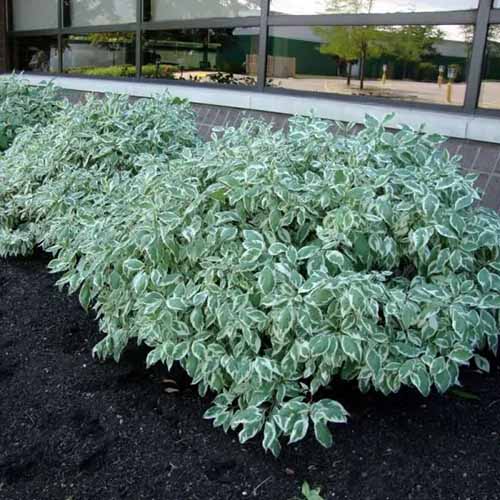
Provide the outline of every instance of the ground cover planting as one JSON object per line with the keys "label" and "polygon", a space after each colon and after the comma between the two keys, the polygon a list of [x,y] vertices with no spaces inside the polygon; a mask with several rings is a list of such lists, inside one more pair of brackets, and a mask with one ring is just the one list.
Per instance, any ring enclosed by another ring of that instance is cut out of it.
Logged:
{"label": "ground cover planting", "polygon": [[331,423],[346,423],[349,413],[327,391],[340,380],[355,381],[362,393],[373,389],[387,395],[408,386],[428,397],[433,387],[443,393],[460,381],[460,367],[471,364],[486,372],[490,368],[484,350],[497,351],[500,298],[500,219],[496,213],[474,206],[481,196],[474,186],[474,176],[459,173],[459,159],[436,147],[444,139],[407,128],[393,134],[386,130],[390,117],[381,123],[368,116],[364,130],[353,136],[347,128],[333,131],[329,123],[309,117],[294,117],[287,133],[250,119],[240,127],[220,131],[205,145],[198,140],[188,104],[168,97],[133,103],[116,97],[75,106],[66,105],[47,125],[24,129],[0,159],[0,255],[26,255],[39,245],[54,256],[48,267],[60,276],[58,283],[78,295],[82,306],[94,309],[104,338],[94,347],[97,357],[119,360],[130,343],[148,346],[147,364],[181,365],[201,394],[213,393],[213,404],[204,415],[225,430],[236,430],[242,444],[259,434],[264,448],[277,456],[284,442],[299,442],[310,430],[324,447],[332,445]]}

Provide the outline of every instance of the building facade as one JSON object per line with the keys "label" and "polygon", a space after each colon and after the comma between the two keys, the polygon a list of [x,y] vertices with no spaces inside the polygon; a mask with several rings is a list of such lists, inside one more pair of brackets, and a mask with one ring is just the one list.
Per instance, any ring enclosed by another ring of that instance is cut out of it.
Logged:
{"label": "building facade", "polygon": [[500,0],[36,0],[0,0],[0,72],[23,72],[35,82],[54,76],[59,85],[71,90],[90,91],[125,91],[137,95],[150,95],[162,87],[202,104],[284,113],[305,112],[312,109],[319,115],[331,119],[361,121],[366,112],[377,115],[395,111],[400,120],[414,124],[425,121],[435,131],[458,138],[500,142]]}

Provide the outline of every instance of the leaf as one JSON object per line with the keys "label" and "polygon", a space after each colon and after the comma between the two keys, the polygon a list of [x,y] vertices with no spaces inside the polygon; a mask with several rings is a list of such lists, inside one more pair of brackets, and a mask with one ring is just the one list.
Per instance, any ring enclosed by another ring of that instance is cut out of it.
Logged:
{"label": "leaf", "polygon": [[324,334],[319,334],[312,338],[309,343],[312,356],[321,356],[326,354],[329,349],[331,345],[331,336]]}
{"label": "leaf", "polygon": [[264,428],[263,447],[266,451],[269,450],[273,451],[278,441],[278,437],[276,427],[274,423],[268,420],[265,424]]}
{"label": "leaf", "polygon": [[419,391],[424,397],[428,397],[430,393],[431,385],[431,380],[428,373],[424,368],[419,370],[411,373],[410,378],[412,383]]}
{"label": "leaf", "polygon": [[423,211],[428,218],[433,217],[437,212],[440,206],[439,198],[435,195],[429,192],[424,198],[422,202]]}
{"label": "leaf", "polygon": [[466,365],[467,365],[470,359],[472,358],[473,354],[470,350],[465,348],[460,347],[456,347],[449,355],[449,358],[459,364]]}
{"label": "leaf", "polygon": [[451,375],[449,371],[448,367],[443,371],[439,373],[434,376],[434,381],[438,390],[442,393],[446,392],[448,390],[452,383]]}
{"label": "leaf", "polygon": [[346,355],[354,361],[361,362],[362,358],[362,350],[359,342],[347,336],[341,336],[341,345],[342,349]]}
{"label": "leaf", "polygon": [[289,441],[290,444],[297,442],[301,440],[306,436],[309,426],[309,419],[307,415],[305,415],[298,418],[293,426]]}
{"label": "leaf", "polygon": [[489,361],[485,358],[477,354],[475,356],[474,354],[474,359],[475,363],[479,370],[488,373],[490,372],[490,365]]}
{"label": "leaf", "polygon": [[318,251],[320,249],[316,246],[310,245],[311,246],[306,246],[301,248],[298,252],[297,256],[299,261],[300,260],[305,260],[309,259],[315,255]]}
{"label": "leaf", "polygon": [[276,256],[287,252],[287,246],[281,243],[274,243],[269,247],[268,251],[271,255]]}
{"label": "leaf", "polygon": [[480,308],[489,309],[500,309],[500,294],[488,294],[482,298],[480,303],[479,306]]}
{"label": "leaf", "polygon": [[347,417],[348,413],[342,405],[336,401],[328,399],[323,399],[313,404],[311,410],[311,417],[313,422],[322,421],[337,423],[343,423],[347,422]]}
{"label": "leaf", "polygon": [[81,288],[80,290],[79,297],[80,304],[87,310],[90,304],[91,294],[90,286],[87,281]]}
{"label": "leaf", "polygon": [[173,353],[173,358],[178,361],[181,360],[186,357],[188,353],[190,348],[190,343],[187,341],[183,341],[185,342],[181,342],[175,346]]}
{"label": "leaf", "polygon": [[492,282],[492,277],[490,273],[486,268],[482,268],[480,272],[477,275],[477,279],[481,287],[484,292],[488,292],[491,288],[493,283]]}
{"label": "leaf", "polygon": [[124,268],[129,271],[132,272],[136,272],[141,270],[144,266],[143,262],[137,259],[129,259],[124,262]]}
{"label": "leaf", "polygon": [[256,241],[260,243],[264,241],[263,237],[259,232],[252,230],[244,230],[243,233],[244,239],[247,240],[252,241]]}
{"label": "leaf", "polygon": [[421,228],[414,231],[411,235],[411,239],[414,249],[417,251],[426,246],[430,239],[433,233],[433,230],[428,228]]}
{"label": "leaf", "polygon": [[285,333],[291,330],[293,326],[294,320],[293,310],[291,306],[288,305],[282,309],[279,315],[278,320],[279,327],[282,332]]}
{"label": "leaf", "polygon": [[191,350],[193,354],[198,360],[203,361],[206,357],[206,348],[202,342],[197,341],[192,343]]}
{"label": "leaf", "polygon": [[235,413],[231,421],[231,425],[234,430],[238,425],[245,425],[254,423],[258,423],[261,421],[262,415],[260,411],[257,407],[250,407],[243,410],[240,410]]}
{"label": "leaf", "polygon": [[176,297],[172,297],[168,299],[167,298],[166,304],[169,309],[173,311],[183,311],[187,308],[187,304],[186,303],[183,299]]}
{"label": "leaf", "polygon": [[271,382],[273,379],[273,367],[271,361],[267,358],[260,357],[255,360],[254,365],[255,371],[260,381],[260,383],[265,382]]}
{"label": "leaf", "polygon": [[266,266],[261,272],[259,276],[258,282],[259,286],[264,294],[270,294],[274,290],[275,284],[275,280],[273,272],[269,266]]}
{"label": "leaf", "polygon": [[133,285],[134,290],[138,295],[142,294],[146,290],[148,283],[148,279],[147,275],[143,272],[139,272],[134,278],[132,283]]}
{"label": "leaf", "polygon": [[333,442],[331,433],[328,428],[326,424],[322,421],[315,421],[314,424],[314,428],[315,436],[317,440],[323,447],[328,448],[332,446]]}
{"label": "leaf", "polygon": [[309,294],[307,298],[310,303],[315,306],[320,307],[328,305],[334,298],[334,291],[327,287],[320,287],[315,290],[310,294]]}
{"label": "leaf", "polygon": [[471,195],[469,194],[459,198],[455,203],[454,210],[459,211],[469,207],[473,202],[474,201]]}
{"label": "leaf", "polygon": [[455,233],[450,229],[443,225],[439,225],[439,224],[435,226],[436,231],[442,236],[451,239],[456,239],[457,237]]}
{"label": "leaf", "polygon": [[436,187],[437,190],[443,190],[448,189],[456,185],[457,184],[457,180],[454,176],[450,176],[440,180],[437,184]]}
{"label": "leaf", "polygon": [[225,241],[229,241],[235,239],[238,233],[237,229],[233,227],[226,227],[222,229],[221,234],[221,239]]}
{"label": "leaf", "polygon": [[367,364],[370,369],[374,374],[378,374],[379,373],[381,369],[382,361],[381,357],[379,353],[373,349],[369,349],[366,355],[366,360]]}
{"label": "leaf", "polygon": [[204,319],[202,310],[198,307],[197,307],[192,310],[192,311],[190,315],[190,321],[193,328],[199,332],[203,331],[204,325]]}
{"label": "leaf", "polygon": [[419,348],[407,343],[395,343],[394,346],[395,351],[404,357],[409,358],[415,358],[421,355],[423,350]]}
{"label": "leaf", "polygon": [[331,263],[335,265],[341,269],[343,269],[345,264],[345,260],[343,254],[338,251],[331,251],[327,252],[326,257]]}

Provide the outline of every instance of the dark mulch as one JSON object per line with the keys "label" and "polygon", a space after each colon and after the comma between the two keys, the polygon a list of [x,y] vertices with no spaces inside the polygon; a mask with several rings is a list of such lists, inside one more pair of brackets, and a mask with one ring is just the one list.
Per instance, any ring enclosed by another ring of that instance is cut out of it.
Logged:
{"label": "dark mulch", "polygon": [[465,369],[462,379],[466,389],[480,397],[479,401],[435,395],[425,400],[412,390],[387,398],[374,394],[362,396],[351,386],[341,386],[337,395],[353,415],[348,425],[335,428],[335,447],[326,451],[310,438],[286,449],[278,461],[263,452],[258,441],[241,447],[234,433],[226,435],[201,418],[210,400],[200,398],[181,373],[168,376],[178,380],[180,393],[165,393],[164,372],[144,370],[144,351],[131,351],[120,365],[94,362],[90,350],[99,337],[96,323],[82,311],[77,300],[54,288],[55,277],[46,272],[47,257],[39,254],[33,258],[0,261],[0,499],[5,500],[82,500],[147,499],[164,500],[256,498],[278,500],[294,498],[304,480],[322,486],[325,498],[346,499],[420,499],[424,500],[451,499],[500,499],[500,369],[494,362],[490,376]]}

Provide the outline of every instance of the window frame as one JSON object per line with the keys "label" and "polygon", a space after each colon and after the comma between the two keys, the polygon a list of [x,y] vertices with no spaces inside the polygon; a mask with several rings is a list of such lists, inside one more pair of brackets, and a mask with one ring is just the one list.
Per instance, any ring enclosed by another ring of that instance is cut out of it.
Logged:
{"label": "window frame", "polygon": [[[270,14],[270,0],[261,0],[261,16],[195,19],[168,21],[144,21],[144,0],[136,0],[136,22],[101,26],[63,27],[63,0],[58,0],[58,29],[47,29],[24,31],[12,30],[12,0],[1,0],[7,3],[8,39],[12,41],[19,37],[51,35],[58,37],[58,56],[57,72],[51,76],[82,77],[77,75],[68,75],[63,72],[62,48],[64,35],[122,31],[120,32],[136,32],[136,76],[128,78],[141,82],[214,88],[215,87],[233,91],[259,92],[271,94],[326,98],[335,101],[354,103],[383,105],[389,103],[394,107],[424,109],[453,113],[479,114],[500,116],[500,110],[484,109],[478,107],[481,86],[481,81],[489,24],[500,24],[500,9],[493,7],[493,0],[479,0],[478,9],[449,11],[376,14],[283,15]],[[272,88],[265,85],[269,28],[280,26],[331,26],[452,25],[469,24],[474,25],[474,32],[464,105],[458,106],[393,100],[383,97],[342,95],[329,93]],[[199,28],[244,28],[246,27],[258,27],[260,31],[259,36],[259,53],[257,71],[257,83],[254,87],[183,81],[179,80],[151,79],[142,77],[142,34],[146,31]],[[105,77],[93,77],[85,76],[85,78],[110,79]]]}

